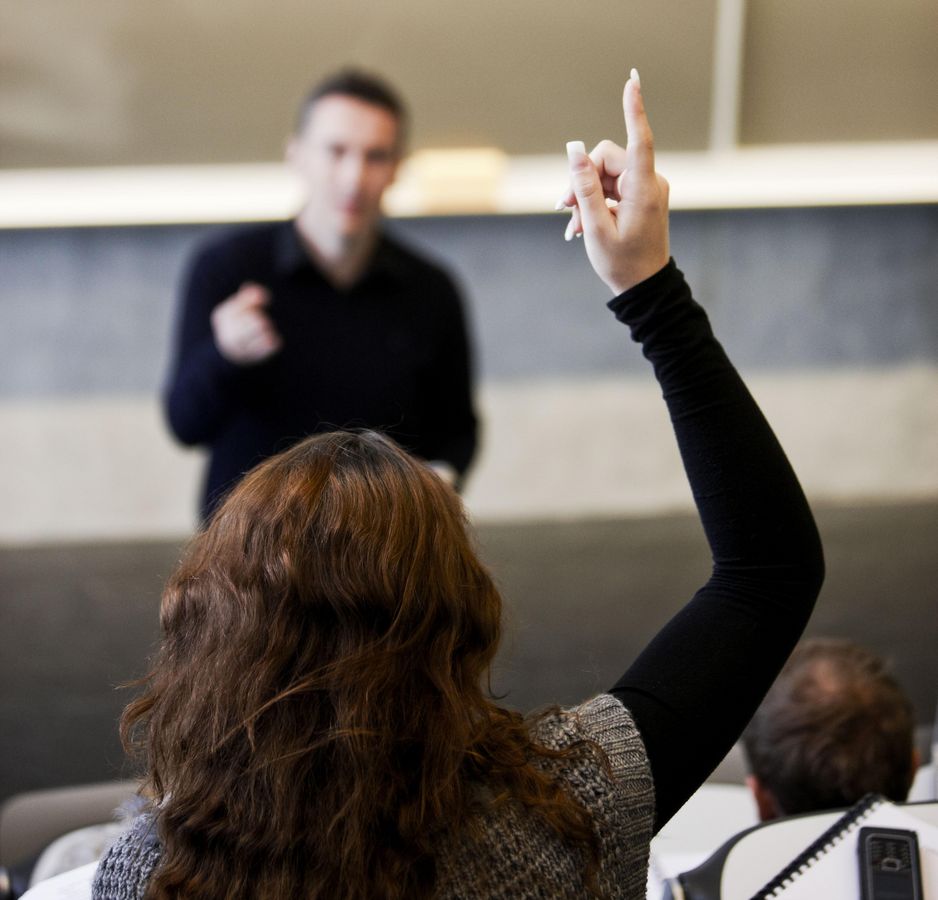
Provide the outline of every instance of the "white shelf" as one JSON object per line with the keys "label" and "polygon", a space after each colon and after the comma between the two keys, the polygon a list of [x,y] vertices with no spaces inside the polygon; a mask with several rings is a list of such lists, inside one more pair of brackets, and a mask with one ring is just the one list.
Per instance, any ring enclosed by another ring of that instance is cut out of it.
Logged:
{"label": "white shelf", "polygon": [[[0,228],[165,224],[267,220],[292,216],[300,200],[300,188],[284,165],[268,164],[136,167],[57,170],[9,170],[0,172]],[[681,210],[926,203],[938,203],[938,140],[912,143],[772,146],[710,153],[659,153],[658,168],[671,182],[672,209]],[[507,157],[493,149],[452,151],[422,151],[409,159],[387,198],[386,209],[390,216],[549,213],[566,183],[566,166],[562,155]]]}

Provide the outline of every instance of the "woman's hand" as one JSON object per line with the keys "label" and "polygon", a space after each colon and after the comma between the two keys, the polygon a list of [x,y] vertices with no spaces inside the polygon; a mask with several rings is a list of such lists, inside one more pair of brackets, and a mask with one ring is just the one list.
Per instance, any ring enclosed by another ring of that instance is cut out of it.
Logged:
{"label": "woman's hand", "polygon": [[581,141],[567,144],[572,190],[561,201],[562,206],[574,206],[572,218],[567,230],[567,240],[575,233],[582,233],[588,257],[595,271],[615,294],[620,294],[659,271],[669,261],[668,206],[669,187],[666,180],[655,172],[653,137],[644,109],[638,74],[634,69],[624,88],[623,101],[627,138],[625,149],[610,141],[602,141],[588,156]]}

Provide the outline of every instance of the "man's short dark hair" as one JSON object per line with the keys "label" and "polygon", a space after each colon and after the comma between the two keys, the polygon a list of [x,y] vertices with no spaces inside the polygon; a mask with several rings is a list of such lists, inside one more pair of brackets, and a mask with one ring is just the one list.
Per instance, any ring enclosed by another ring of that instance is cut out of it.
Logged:
{"label": "man's short dark hair", "polygon": [[299,108],[296,125],[296,131],[299,135],[306,127],[313,109],[318,101],[329,96],[346,96],[379,107],[389,112],[397,119],[399,127],[399,143],[402,147],[405,141],[407,124],[407,109],[399,94],[380,76],[363,70],[349,67],[327,76],[311,88]]}
{"label": "man's short dark hair", "polygon": [[796,649],[743,734],[743,745],[753,775],[771,792],[782,815],[850,806],[868,792],[877,792],[898,803],[905,800],[913,779],[914,713],[910,702],[880,656],[846,639],[813,639],[802,642]]}

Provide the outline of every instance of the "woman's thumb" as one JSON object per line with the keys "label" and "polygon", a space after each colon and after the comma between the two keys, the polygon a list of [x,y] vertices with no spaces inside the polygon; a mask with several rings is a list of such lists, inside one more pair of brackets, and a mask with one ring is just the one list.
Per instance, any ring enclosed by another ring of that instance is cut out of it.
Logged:
{"label": "woman's thumb", "polygon": [[595,166],[585,151],[585,144],[581,141],[570,141],[566,146],[572,187],[576,196],[584,230],[594,230],[609,214],[605,201],[601,182]]}

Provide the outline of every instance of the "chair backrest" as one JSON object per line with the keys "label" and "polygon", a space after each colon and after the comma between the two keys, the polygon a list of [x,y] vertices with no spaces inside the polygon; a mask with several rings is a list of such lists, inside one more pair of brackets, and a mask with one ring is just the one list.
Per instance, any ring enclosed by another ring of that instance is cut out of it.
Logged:
{"label": "chair backrest", "polygon": [[115,810],[123,803],[134,796],[138,786],[135,781],[113,781],[109,782],[25,792],[9,798],[0,806],[0,866],[13,866],[35,858],[51,842],[67,832],[113,819]]}
{"label": "chair backrest", "polygon": [[[803,891],[797,896],[826,897],[857,896],[845,879],[856,872],[855,823],[848,827],[853,843],[842,823],[847,809],[817,813],[797,815],[757,825],[731,838],[700,866],[679,875],[670,886],[671,896],[691,900],[746,900],[794,860],[823,835],[824,846],[833,848],[830,855],[835,857],[838,891]],[[906,827],[917,831],[924,847],[938,851],[938,803],[892,804],[887,802],[875,810],[872,817],[862,821],[888,827]],[[826,830],[832,826],[844,837],[828,841]],[[841,865],[846,860],[846,875],[842,878]],[[903,820],[903,825],[896,824],[896,816]],[[938,888],[938,884],[931,884],[931,890]]]}

